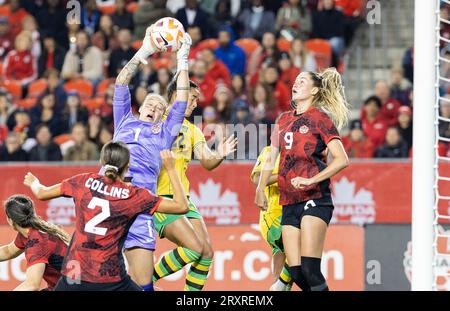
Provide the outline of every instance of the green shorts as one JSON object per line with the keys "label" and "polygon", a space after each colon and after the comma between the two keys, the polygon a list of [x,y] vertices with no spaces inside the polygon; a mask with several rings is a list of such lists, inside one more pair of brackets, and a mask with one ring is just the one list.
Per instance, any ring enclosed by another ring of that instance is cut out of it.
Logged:
{"label": "green shorts", "polygon": [[[272,249],[272,256],[280,252],[284,252],[284,248],[282,240],[282,234],[280,222],[281,222],[281,216],[277,217],[276,221],[267,222],[266,219],[260,219],[260,229],[263,237]],[[269,226],[268,223],[272,223]]]}
{"label": "green shorts", "polygon": [[[196,207],[189,198],[188,200],[189,204],[189,211],[185,214],[168,214],[156,212],[153,215],[154,220],[155,228],[160,238],[164,238],[164,234],[163,234],[165,226],[169,224],[182,217],[198,219],[202,219],[203,218]],[[173,195],[162,195],[162,197],[173,199]]]}

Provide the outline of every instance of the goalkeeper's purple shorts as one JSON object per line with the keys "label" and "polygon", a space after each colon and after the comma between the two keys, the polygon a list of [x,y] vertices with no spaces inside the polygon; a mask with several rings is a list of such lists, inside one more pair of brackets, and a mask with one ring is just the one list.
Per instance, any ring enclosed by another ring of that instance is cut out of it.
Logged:
{"label": "goalkeeper's purple shorts", "polygon": [[139,248],[147,249],[154,251],[156,247],[156,234],[154,226],[153,216],[148,214],[139,214],[134,221],[131,226],[128,232],[124,245],[124,249]]}

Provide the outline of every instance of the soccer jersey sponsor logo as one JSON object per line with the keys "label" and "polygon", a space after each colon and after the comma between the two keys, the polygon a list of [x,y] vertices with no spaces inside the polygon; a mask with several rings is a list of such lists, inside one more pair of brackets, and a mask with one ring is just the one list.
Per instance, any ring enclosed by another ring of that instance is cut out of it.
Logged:
{"label": "soccer jersey sponsor logo", "polygon": [[[438,226],[438,234],[443,236],[437,238],[437,254],[435,258],[435,262],[436,266],[434,270],[435,275],[436,279],[436,289],[442,291],[450,291],[450,237],[443,237],[445,235],[450,236],[450,230],[445,230],[442,226]],[[412,243],[413,242],[409,241],[406,246],[406,250],[404,253],[403,265],[404,267],[404,272],[410,283],[411,282],[412,274]]]}
{"label": "soccer jersey sponsor logo", "polygon": [[333,183],[332,192],[333,200],[335,208],[333,215],[332,223],[341,222],[349,222],[359,224],[373,223],[375,221],[376,213],[376,207],[373,198],[373,193],[364,188],[356,189],[356,182],[349,181],[345,176],[339,180]]}
{"label": "soccer jersey sponsor logo", "polygon": [[192,201],[197,207],[204,218],[211,220],[217,224],[236,224],[240,223],[241,212],[239,207],[240,205],[238,198],[238,194],[227,189],[222,192],[222,183],[215,183],[212,179],[208,179],[205,183],[199,183],[199,191],[198,195],[195,191],[191,190],[190,195]]}

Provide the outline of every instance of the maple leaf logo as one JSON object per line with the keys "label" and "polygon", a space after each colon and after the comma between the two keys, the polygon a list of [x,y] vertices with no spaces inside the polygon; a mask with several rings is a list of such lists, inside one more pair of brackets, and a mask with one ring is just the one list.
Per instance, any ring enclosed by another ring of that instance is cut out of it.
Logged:
{"label": "maple leaf logo", "polygon": [[231,191],[227,189],[222,193],[222,187],[220,183],[215,183],[212,179],[208,179],[205,183],[199,183],[199,194],[192,190],[191,189],[190,196],[191,200],[197,207],[202,215],[206,218],[210,218],[215,219],[216,224],[236,224],[240,222],[240,217],[241,215],[239,206],[240,206],[237,193]]}
{"label": "maple leaf logo", "polygon": [[345,176],[341,179],[333,183],[332,192],[333,201],[335,206],[332,222],[349,222],[362,225],[362,224],[373,223],[375,220],[376,212],[375,207],[375,203],[373,199],[373,193],[361,187],[357,192],[356,190],[356,183],[349,181]]}

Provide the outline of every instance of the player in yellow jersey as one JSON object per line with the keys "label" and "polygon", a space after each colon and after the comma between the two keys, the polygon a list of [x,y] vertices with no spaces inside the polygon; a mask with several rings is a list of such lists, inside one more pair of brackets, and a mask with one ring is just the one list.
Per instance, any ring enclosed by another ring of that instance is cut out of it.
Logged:
{"label": "player in yellow jersey", "polygon": [[[278,156],[268,184],[265,190],[268,201],[268,210],[260,212],[259,226],[262,235],[272,249],[273,261],[273,273],[274,283],[269,290],[276,291],[287,291],[291,289],[292,285],[292,280],[288,269],[288,265],[285,262],[286,258],[284,252],[282,240],[281,223],[282,207],[279,203],[279,193],[277,181],[278,175],[279,158]],[[254,184],[257,185],[260,177],[261,169],[263,167],[266,156],[270,149],[268,145],[261,152],[251,173],[251,179]]]}
{"label": "player in yellow jersey", "polygon": [[[183,215],[177,215],[154,213],[155,228],[161,238],[167,238],[179,247],[164,255],[155,266],[153,278],[154,282],[179,270],[191,262],[183,252],[183,247],[201,254],[200,258],[193,262],[186,277],[186,284],[184,289],[190,291],[197,291],[202,290],[207,280],[209,269],[212,263],[213,252],[206,226],[201,215],[193,203],[189,200],[190,211]],[[212,170],[221,164],[225,158],[236,150],[237,139],[230,137],[219,143],[216,150],[212,151],[207,145],[202,131],[192,123],[185,119],[182,125],[178,136],[171,148],[176,160],[175,165],[185,191],[189,196],[189,181],[186,175],[186,171],[193,156],[198,159],[203,167],[208,170]],[[158,178],[157,195],[171,197],[173,192],[166,170],[162,169]],[[190,93],[184,118],[189,118],[197,104],[200,93],[199,86],[190,80]],[[169,104],[173,103],[176,96],[177,87],[175,78],[168,86],[168,92]]]}

